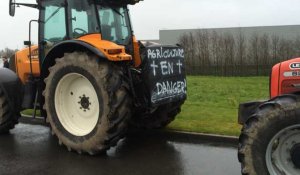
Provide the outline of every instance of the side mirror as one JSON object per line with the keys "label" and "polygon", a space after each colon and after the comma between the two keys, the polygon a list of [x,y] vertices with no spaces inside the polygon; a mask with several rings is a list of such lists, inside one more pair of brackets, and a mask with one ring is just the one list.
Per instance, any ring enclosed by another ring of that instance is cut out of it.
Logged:
{"label": "side mirror", "polygon": [[15,6],[16,8],[15,0],[10,0],[9,3],[9,15],[13,17],[15,14]]}
{"label": "side mirror", "polygon": [[31,46],[31,41],[24,41],[24,45],[27,46]]}

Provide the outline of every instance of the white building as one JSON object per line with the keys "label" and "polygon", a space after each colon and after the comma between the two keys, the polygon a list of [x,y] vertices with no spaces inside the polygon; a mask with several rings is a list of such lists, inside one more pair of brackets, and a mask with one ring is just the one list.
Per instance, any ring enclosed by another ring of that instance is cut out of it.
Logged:
{"label": "white building", "polygon": [[288,39],[293,39],[299,36],[300,36],[300,25],[288,25],[286,26],[269,26],[247,27],[242,27],[222,28],[218,28],[196,29],[189,29],[167,30],[160,30],[159,35],[159,40],[161,44],[169,44],[173,45],[178,43],[180,37],[185,34],[190,32],[195,33],[200,30],[202,31],[206,31],[210,32],[215,31],[219,34],[223,34],[228,33],[232,34],[233,36],[237,36],[241,33],[246,37],[244,38],[249,38],[254,34],[256,34],[261,35],[266,34],[270,36],[275,35],[281,38]]}

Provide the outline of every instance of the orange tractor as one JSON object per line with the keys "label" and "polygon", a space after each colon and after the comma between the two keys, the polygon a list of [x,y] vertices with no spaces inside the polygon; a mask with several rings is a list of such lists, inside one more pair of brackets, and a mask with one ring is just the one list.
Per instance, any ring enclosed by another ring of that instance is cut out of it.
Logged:
{"label": "orange tractor", "polygon": [[242,174],[247,175],[295,175],[300,174],[300,92],[300,58],[296,58],[275,65],[272,69],[270,80],[270,95],[271,99],[267,101],[263,101],[246,103],[240,105],[239,114],[239,123],[243,125],[242,131],[239,140],[238,157],[242,167]]}
{"label": "orange tractor", "polygon": [[144,43],[137,41],[133,33],[127,6],[136,4],[141,0],[37,0],[36,4],[17,3],[13,0],[9,0],[10,15],[14,17],[16,5],[34,8],[39,10],[39,19],[30,21],[30,23],[37,22],[39,26],[38,45],[31,45],[31,32],[29,32],[29,40],[24,42],[28,47],[18,52],[10,59],[10,69],[0,68],[0,133],[8,132],[17,123],[20,116],[20,111],[27,109],[41,110],[41,114],[51,126],[52,133],[57,136],[59,143],[65,145],[69,150],[94,154],[105,151],[116,144],[125,134],[128,127],[143,128],[162,128],[171,122],[180,111],[181,106],[186,98],[186,81],[184,61],[184,50],[178,46],[166,46],[154,43]]}

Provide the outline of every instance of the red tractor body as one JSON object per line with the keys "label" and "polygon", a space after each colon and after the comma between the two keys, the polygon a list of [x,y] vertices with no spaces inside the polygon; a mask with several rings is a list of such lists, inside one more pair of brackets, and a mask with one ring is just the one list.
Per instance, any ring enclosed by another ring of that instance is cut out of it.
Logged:
{"label": "red tractor body", "polygon": [[270,97],[273,98],[283,94],[287,94],[292,93],[299,91],[300,91],[300,58],[296,58],[276,64],[272,69],[272,73],[270,79]]}
{"label": "red tractor body", "polygon": [[[277,64],[273,67],[270,76],[269,88],[271,89],[269,91],[270,95],[270,99],[272,99],[284,94],[291,94],[299,91],[300,93],[300,58],[295,58]],[[258,101],[248,102],[240,104],[239,109],[239,115],[238,120],[240,124],[244,124],[251,116],[253,113],[254,115],[256,108],[267,101],[265,100],[261,100],[263,101]]]}

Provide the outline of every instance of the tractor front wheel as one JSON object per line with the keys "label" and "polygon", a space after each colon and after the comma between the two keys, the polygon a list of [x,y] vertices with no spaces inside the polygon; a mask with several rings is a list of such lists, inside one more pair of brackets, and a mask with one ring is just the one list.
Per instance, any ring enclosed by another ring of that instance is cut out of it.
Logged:
{"label": "tractor front wheel", "polygon": [[259,107],[256,112],[244,125],[239,140],[238,158],[241,163],[243,175],[265,175],[300,174],[300,97],[297,95],[283,95],[267,102]]}
{"label": "tractor front wheel", "polygon": [[14,127],[16,123],[17,125],[19,116],[15,115],[14,113],[9,106],[9,102],[4,93],[0,87],[0,134],[7,133],[9,132],[9,130],[14,128]]}
{"label": "tractor front wheel", "polygon": [[45,98],[45,104],[44,108],[47,113],[47,119],[50,123],[53,133],[58,137],[60,144],[66,145],[69,150],[74,150],[79,153],[86,152],[92,155],[106,150],[117,143],[125,133],[131,112],[130,108],[131,101],[128,92],[128,87],[127,83],[123,78],[124,76],[121,67],[106,61],[102,61],[98,62],[96,57],[88,55],[84,53],[76,53],[65,54],[63,58],[56,60],[56,64],[49,69],[50,73],[46,80],[46,86],[44,94]]}

